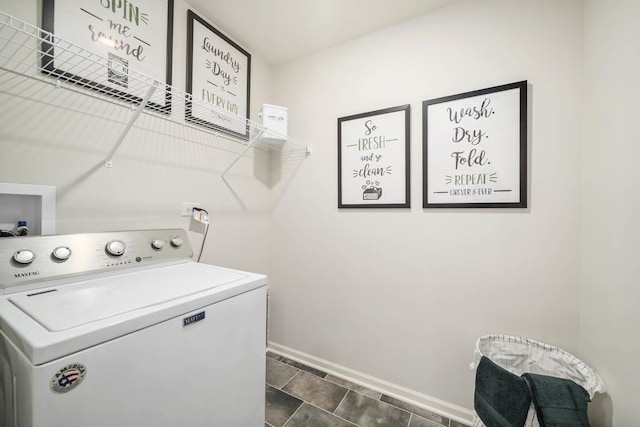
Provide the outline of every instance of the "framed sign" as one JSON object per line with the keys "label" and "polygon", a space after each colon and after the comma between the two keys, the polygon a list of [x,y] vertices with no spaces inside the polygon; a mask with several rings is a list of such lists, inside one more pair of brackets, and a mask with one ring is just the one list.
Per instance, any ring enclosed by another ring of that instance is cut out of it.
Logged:
{"label": "framed sign", "polygon": [[410,138],[410,105],[396,107],[359,114],[338,119],[338,208],[410,208],[410,184],[409,180],[410,170],[409,156]]}
{"label": "framed sign", "polygon": [[[249,119],[250,76],[251,56],[243,49],[189,9],[188,17],[186,90],[192,98],[224,111],[218,114],[214,109],[195,109],[191,103],[187,103],[186,120],[248,140],[249,136],[249,129],[245,120]],[[239,116],[240,120],[232,120],[228,118],[229,113]]]}
{"label": "framed sign", "polygon": [[[82,60],[81,56],[54,40],[45,40],[42,44],[43,55],[41,59],[43,72],[134,103],[140,103],[149,87],[130,80],[129,68],[164,84],[171,85],[173,25],[173,0],[139,0],[135,1],[99,0],[43,0],[43,29],[105,59],[106,67],[95,66],[91,60]],[[149,107],[169,114],[171,107],[170,91],[165,91],[165,96],[148,103]]]}
{"label": "framed sign", "polygon": [[423,208],[450,208],[467,207],[490,208],[527,208],[527,81],[514,83],[431,100],[423,101]]}

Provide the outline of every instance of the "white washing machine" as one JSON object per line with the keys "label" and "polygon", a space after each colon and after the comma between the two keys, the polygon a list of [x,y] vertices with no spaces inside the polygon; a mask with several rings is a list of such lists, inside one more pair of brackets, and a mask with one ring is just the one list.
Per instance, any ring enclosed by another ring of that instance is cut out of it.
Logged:
{"label": "white washing machine", "polygon": [[184,230],[172,229],[8,238],[0,239],[0,420],[1,427],[152,427],[202,426],[239,427],[264,426],[265,384],[266,276],[191,262],[192,252]]}

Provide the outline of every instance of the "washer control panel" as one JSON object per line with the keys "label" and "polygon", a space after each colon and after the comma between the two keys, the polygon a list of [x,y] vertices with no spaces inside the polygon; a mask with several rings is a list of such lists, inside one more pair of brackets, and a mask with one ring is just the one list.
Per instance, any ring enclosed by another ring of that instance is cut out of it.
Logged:
{"label": "washer control panel", "polygon": [[9,293],[24,285],[105,271],[130,268],[143,265],[191,259],[192,252],[185,229],[157,229],[147,230],[59,235],[0,238],[0,293]]}

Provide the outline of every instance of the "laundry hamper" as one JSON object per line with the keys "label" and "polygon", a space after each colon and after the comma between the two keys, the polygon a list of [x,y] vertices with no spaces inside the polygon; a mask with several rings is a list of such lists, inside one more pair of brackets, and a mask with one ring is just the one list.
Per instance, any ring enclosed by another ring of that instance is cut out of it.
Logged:
{"label": "laundry hamper", "polygon": [[[534,340],[521,337],[502,335],[489,335],[479,338],[476,344],[474,361],[470,367],[476,369],[483,355],[513,374],[520,376],[525,373],[539,374],[569,379],[583,387],[592,399],[596,392],[603,392],[604,386],[600,377],[588,365],[569,353],[557,347],[542,343]],[[525,427],[540,427],[533,404],[530,404]],[[481,427],[485,426],[478,415],[474,412],[472,427]]]}

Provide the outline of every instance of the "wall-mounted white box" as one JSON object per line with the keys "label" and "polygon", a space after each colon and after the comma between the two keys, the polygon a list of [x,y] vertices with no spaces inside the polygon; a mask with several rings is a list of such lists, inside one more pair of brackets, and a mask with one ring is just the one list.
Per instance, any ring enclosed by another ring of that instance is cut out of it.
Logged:
{"label": "wall-mounted white box", "polygon": [[262,124],[266,130],[263,135],[263,139],[286,141],[287,137],[288,108],[284,107],[267,104],[263,104],[259,114],[262,119]]}
{"label": "wall-mounted white box", "polygon": [[56,186],[7,183],[0,183],[0,229],[7,230],[15,230],[18,221],[26,221],[28,226],[30,235],[48,235],[55,234],[56,220]]}

